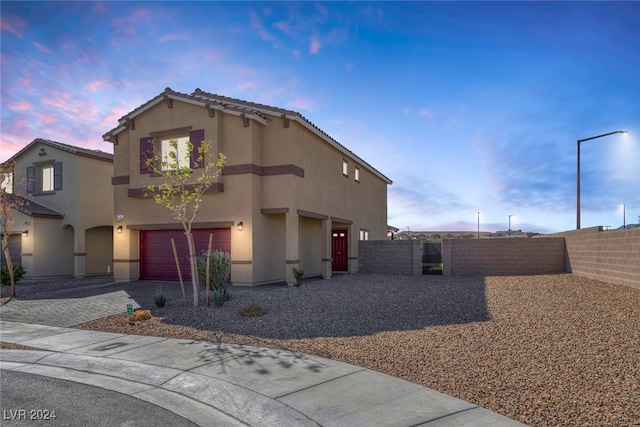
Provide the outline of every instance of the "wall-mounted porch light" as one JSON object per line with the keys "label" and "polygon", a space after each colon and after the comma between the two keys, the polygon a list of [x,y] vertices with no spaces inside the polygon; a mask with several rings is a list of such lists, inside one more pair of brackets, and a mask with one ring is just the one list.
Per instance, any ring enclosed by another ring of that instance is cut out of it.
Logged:
{"label": "wall-mounted porch light", "polygon": [[243,223],[241,220],[237,225],[237,229],[238,231],[242,231],[243,227]]}
{"label": "wall-mounted porch light", "polygon": [[117,228],[117,233],[120,234],[122,233],[123,227],[124,226],[120,225]]}
{"label": "wall-mounted porch light", "polygon": [[28,230],[24,230],[23,232],[22,230],[22,236],[24,237],[28,237]]}

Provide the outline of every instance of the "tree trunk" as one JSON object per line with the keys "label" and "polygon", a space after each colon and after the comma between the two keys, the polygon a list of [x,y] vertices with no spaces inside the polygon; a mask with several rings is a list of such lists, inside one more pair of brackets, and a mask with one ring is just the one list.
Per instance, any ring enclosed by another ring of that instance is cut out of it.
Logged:
{"label": "tree trunk", "polygon": [[193,304],[196,308],[199,304],[199,292],[198,279],[197,258],[195,252],[195,246],[192,233],[188,232],[184,234],[186,234],[187,238],[189,253],[189,258],[191,270],[193,293]]}
{"label": "tree trunk", "polygon": [[11,291],[11,298],[16,298],[16,286],[13,265],[10,254],[8,246],[8,236],[6,239],[3,234],[2,245],[2,250],[5,256],[7,262],[7,266],[10,279]]}

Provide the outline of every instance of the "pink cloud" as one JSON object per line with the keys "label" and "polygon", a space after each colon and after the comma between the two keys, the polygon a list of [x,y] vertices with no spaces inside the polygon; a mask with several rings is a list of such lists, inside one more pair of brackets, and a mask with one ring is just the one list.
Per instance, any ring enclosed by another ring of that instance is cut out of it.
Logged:
{"label": "pink cloud", "polygon": [[101,88],[104,87],[108,87],[109,85],[108,81],[102,80],[97,80],[90,82],[87,86],[87,87],[90,91],[95,92]]}
{"label": "pink cloud", "polygon": [[34,45],[40,52],[45,53],[51,53],[51,50],[44,45],[36,42],[33,42]]}
{"label": "pink cloud", "polygon": [[418,111],[418,113],[419,115],[427,118],[427,119],[431,119],[434,117],[434,113],[432,110],[428,109],[422,109]]}
{"label": "pink cloud", "polygon": [[53,115],[49,114],[41,113],[36,113],[36,115],[40,121],[50,125],[51,124],[55,123],[57,121],[57,117]]}
{"label": "pink cloud", "polygon": [[252,10],[250,13],[250,18],[251,26],[257,30],[259,34],[261,39],[265,41],[271,41],[275,39],[264,27],[259,17],[256,12]]}
{"label": "pink cloud", "polygon": [[116,32],[122,35],[135,35],[135,30],[136,26],[139,22],[144,20],[148,18],[149,13],[147,9],[143,8],[137,8],[130,14],[124,17],[120,17],[114,18],[111,22],[112,27],[117,31]]}
{"label": "pink cloud", "polygon": [[319,38],[315,36],[313,36],[311,40],[309,51],[310,54],[317,54],[322,46],[321,42]]}
{"label": "pink cloud", "polygon": [[245,82],[242,82],[237,85],[238,89],[241,90],[245,90],[255,88],[257,85],[258,84],[254,81],[249,81]]}
{"label": "pink cloud", "polygon": [[30,109],[31,105],[27,102],[23,100],[10,105],[9,106],[9,110],[16,111],[26,111]]}
{"label": "pink cloud", "polygon": [[18,17],[12,17],[2,16],[0,19],[0,30],[9,32],[15,36],[19,38],[23,38],[23,31],[27,24],[22,18]]}
{"label": "pink cloud", "polygon": [[172,32],[174,33],[168,33],[160,37],[159,41],[162,42],[178,41],[180,40],[187,41],[191,40],[188,34],[184,33]]}
{"label": "pink cloud", "polygon": [[313,111],[314,107],[314,105],[313,101],[307,99],[301,98],[297,98],[286,104],[288,105],[287,106],[291,108],[296,110],[300,110]]}

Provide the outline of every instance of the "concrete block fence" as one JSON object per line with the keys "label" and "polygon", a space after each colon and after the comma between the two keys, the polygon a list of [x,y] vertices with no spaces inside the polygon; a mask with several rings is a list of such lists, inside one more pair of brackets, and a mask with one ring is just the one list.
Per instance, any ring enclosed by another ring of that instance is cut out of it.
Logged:
{"label": "concrete block fence", "polygon": [[[526,238],[482,239],[443,239],[442,253],[444,267],[443,274],[456,276],[471,275],[522,275],[571,273],[616,284],[640,288],[640,227],[623,230],[603,231],[602,226]],[[420,275],[422,271],[422,240],[359,241],[359,272],[367,273]]]}
{"label": "concrete block fence", "polygon": [[545,239],[520,238],[484,239],[444,239],[442,248],[444,269],[443,275],[465,276],[470,275],[518,275],[555,274],[565,272],[565,243],[562,237]]}
{"label": "concrete block fence", "polygon": [[558,237],[564,237],[566,244],[566,261],[565,270],[574,274],[617,284],[640,288],[640,227],[628,229],[603,231],[603,227],[599,226],[583,229],[551,234],[539,237],[543,239]]}

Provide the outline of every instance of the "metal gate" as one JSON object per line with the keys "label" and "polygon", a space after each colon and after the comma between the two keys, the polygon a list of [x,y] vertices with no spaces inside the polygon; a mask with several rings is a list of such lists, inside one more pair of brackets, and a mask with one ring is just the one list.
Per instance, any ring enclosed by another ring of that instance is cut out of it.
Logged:
{"label": "metal gate", "polygon": [[433,275],[442,275],[443,270],[442,255],[442,243],[424,242],[422,249],[422,274]]}

